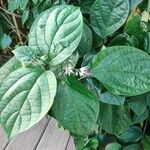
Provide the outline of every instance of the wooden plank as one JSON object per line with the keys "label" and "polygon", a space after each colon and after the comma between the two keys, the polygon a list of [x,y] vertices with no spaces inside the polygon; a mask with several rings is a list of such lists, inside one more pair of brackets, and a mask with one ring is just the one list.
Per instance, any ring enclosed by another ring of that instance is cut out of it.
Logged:
{"label": "wooden plank", "polygon": [[8,141],[6,134],[2,128],[0,128],[0,150],[3,150],[5,147],[7,145]]}
{"label": "wooden plank", "polygon": [[8,145],[5,150],[35,150],[35,148],[40,140],[40,139],[44,132],[49,122],[49,119],[45,117],[44,119],[43,119],[38,123],[27,131],[22,133],[21,133],[12,139]]}
{"label": "wooden plank", "polygon": [[65,150],[66,146],[68,142],[69,136],[69,132],[67,131],[63,132],[65,131],[60,131],[60,130],[57,125],[57,121],[53,119],[51,119],[48,126],[47,125],[47,129],[46,129],[44,134],[41,140],[38,145],[36,150]]}
{"label": "wooden plank", "polygon": [[76,150],[73,137],[70,137],[66,150]]}

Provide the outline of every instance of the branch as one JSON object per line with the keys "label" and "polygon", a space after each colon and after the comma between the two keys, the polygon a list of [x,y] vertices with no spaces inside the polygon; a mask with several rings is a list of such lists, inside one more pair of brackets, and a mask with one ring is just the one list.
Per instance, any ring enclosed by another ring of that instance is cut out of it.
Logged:
{"label": "branch", "polygon": [[5,9],[0,6],[0,10],[1,10],[10,15],[13,15],[18,18],[22,18],[21,15],[16,14]]}
{"label": "branch", "polygon": [[12,16],[12,17],[16,31],[17,34],[20,42],[21,43],[23,44],[22,37],[21,39],[20,31],[19,31],[17,22],[15,17],[13,13]]}

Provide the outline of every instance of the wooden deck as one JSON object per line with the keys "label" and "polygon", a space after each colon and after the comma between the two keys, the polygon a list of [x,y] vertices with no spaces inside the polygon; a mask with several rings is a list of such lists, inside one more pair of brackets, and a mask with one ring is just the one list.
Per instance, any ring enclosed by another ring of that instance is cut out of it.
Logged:
{"label": "wooden deck", "polygon": [[72,137],[71,137],[67,131],[62,131],[58,128],[56,120],[55,120],[52,118],[44,118],[44,119],[27,131],[19,134],[10,141],[8,143],[8,141],[4,132],[1,128],[0,131],[0,150],[75,150],[74,142]]}

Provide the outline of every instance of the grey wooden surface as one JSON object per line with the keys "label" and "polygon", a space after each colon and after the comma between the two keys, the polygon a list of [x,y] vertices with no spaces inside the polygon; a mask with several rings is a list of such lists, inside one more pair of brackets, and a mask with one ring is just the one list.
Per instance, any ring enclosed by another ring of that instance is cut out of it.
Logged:
{"label": "grey wooden surface", "polygon": [[4,131],[0,127],[0,150],[75,150],[74,142],[72,137],[70,136],[68,131],[63,131],[58,128],[57,122],[55,119],[51,118],[47,118],[45,117],[44,119],[27,131],[19,134],[20,135],[15,136],[11,141],[8,141],[6,135]]}
{"label": "grey wooden surface", "polygon": [[72,137],[70,137],[69,140],[66,150],[75,150],[75,148],[74,141]]}

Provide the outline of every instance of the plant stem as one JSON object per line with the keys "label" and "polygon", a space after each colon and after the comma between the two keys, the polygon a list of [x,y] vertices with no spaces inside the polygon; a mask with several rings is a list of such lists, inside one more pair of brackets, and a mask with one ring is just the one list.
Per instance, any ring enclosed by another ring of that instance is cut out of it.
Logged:
{"label": "plant stem", "polygon": [[23,44],[22,38],[21,37],[20,32],[18,28],[18,26],[15,15],[14,14],[13,12],[12,17],[16,31],[16,33],[18,36],[20,43]]}
{"label": "plant stem", "polygon": [[0,4],[2,5],[3,8],[3,0],[0,0]]}
{"label": "plant stem", "polygon": [[21,18],[21,15],[16,14],[7,10],[0,6],[0,10],[1,10],[10,15],[14,15],[16,17]]}
{"label": "plant stem", "polygon": [[144,127],[142,135],[143,133],[143,137],[144,137],[147,125],[148,121],[147,119]]}

